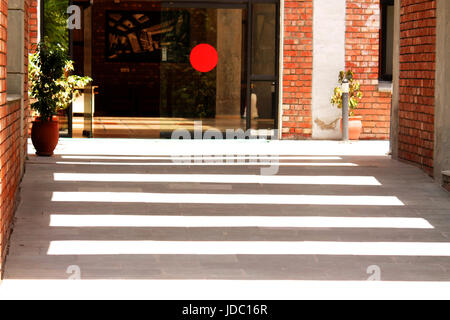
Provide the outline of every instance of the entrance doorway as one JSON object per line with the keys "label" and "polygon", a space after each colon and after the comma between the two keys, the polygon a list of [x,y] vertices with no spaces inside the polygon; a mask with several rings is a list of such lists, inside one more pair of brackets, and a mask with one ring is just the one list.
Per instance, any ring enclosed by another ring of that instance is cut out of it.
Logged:
{"label": "entrance doorway", "polygon": [[[94,79],[95,93],[93,98],[83,99],[93,106],[73,108],[73,136],[153,138],[170,138],[177,129],[192,131],[199,128],[199,121],[203,131],[212,129],[224,133],[229,129],[253,130],[251,134],[258,134],[262,129],[265,135],[270,135],[272,129],[278,129],[278,109],[279,67],[278,62],[279,40],[279,4],[275,1],[204,2],[188,3],[184,1],[162,2],[138,2],[98,0],[91,4],[83,0],[83,13],[82,30],[71,30],[70,47],[77,71]],[[211,71],[197,71],[191,63],[192,49],[205,44],[213,47],[217,53],[217,64]]]}

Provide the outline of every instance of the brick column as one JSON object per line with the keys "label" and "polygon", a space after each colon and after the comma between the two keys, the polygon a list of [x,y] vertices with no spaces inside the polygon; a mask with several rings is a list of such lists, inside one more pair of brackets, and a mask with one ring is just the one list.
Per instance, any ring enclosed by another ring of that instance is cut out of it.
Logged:
{"label": "brick column", "polygon": [[363,131],[360,139],[377,139],[382,140],[389,139],[391,97],[391,93],[378,91],[379,63],[380,41],[380,0],[347,0],[346,37],[346,69],[354,71],[356,79],[360,80],[363,97],[354,115],[363,116]]}
{"label": "brick column", "polygon": [[29,54],[33,52],[37,47],[38,38],[37,23],[38,25],[37,10],[38,0],[24,0],[25,17],[24,28],[25,26],[24,39],[24,80],[23,103],[24,108],[23,113],[23,125],[22,130],[23,144],[22,149],[23,155],[27,156],[28,139],[31,121],[31,113],[30,102],[28,94],[28,68]]}
{"label": "brick column", "polygon": [[27,90],[28,90],[27,76],[29,44],[28,40],[29,28],[29,16],[30,0],[10,2],[8,7],[8,1],[0,0],[0,156],[0,278],[3,271],[3,266],[7,250],[7,245],[11,230],[12,221],[18,198],[19,185],[24,169],[24,163],[27,145],[29,111]]}
{"label": "brick column", "polygon": [[39,36],[38,35],[39,30],[38,25],[39,21],[38,20],[38,15],[39,13],[38,8],[39,0],[27,0],[28,3],[29,1],[29,10],[28,8],[29,16],[29,29],[28,27],[29,35],[29,44],[28,49],[29,47],[30,52],[33,52],[36,48],[38,41]]}
{"label": "brick column", "polygon": [[433,176],[434,128],[435,83],[436,37],[436,0],[402,0],[400,11],[400,58],[399,93],[399,121],[398,158],[416,163],[428,173]]}
{"label": "brick column", "polygon": [[283,73],[282,122],[281,126],[282,130],[282,138],[289,139],[310,138],[312,133],[311,108],[312,89],[313,47],[312,43],[313,11],[313,0],[286,0],[284,7],[284,50],[283,65],[284,69]]}
{"label": "brick column", "polygon": [[8,6],[7,1],[1,0],[0,3],[0,150],[1,154],[0,161],[0,275],[2,274],[3,266],[3,261],[6,254],[6,244],[9,233],[9,227],[11,218],[7,208],[7,201],[8,197],[4,191],[6,188],[6,168],[5,163],[7,159],[7,156],[5,152],[7,148],[7,132],[6,128],[7,124],[8,109],[7,105],[6,80],[7,75],[6,72],[7,35],[7,16]]}

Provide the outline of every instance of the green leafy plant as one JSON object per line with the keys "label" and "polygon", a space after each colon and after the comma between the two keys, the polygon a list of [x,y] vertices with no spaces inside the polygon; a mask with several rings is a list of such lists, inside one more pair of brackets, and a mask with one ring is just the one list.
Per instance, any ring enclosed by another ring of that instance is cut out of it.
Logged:
{"label": "green leafy plant", "polygon": [[349,82],[349,110],[350,116],[354,116],[354,111],[357,107],[362,97],[362,93],[360,89],[360,83],[354,79],[354,72],[350,70],[346,72],[342,71],[339,74],[339,82],[340,86],[337,86],[334,90],[334,94],[331,99],[331,103],[338,108],[342,109],[342,84],[344,79],[347,79]]}
{"label": "green leafy plant", "polygon": [[[167,116],[179,117],[186,118],[190,117],[199,118],[214,118],[215,114],[216,98],[216,73],[214,70],[206,73],[203,73],[193,70],[191,64],[180,64],[175,65],[169,64],[162,66],[161,89],[163,99],[162,104],[165,104],[161,111]],[[179,75],[182,75],[182,85],[169,86],[169,82]],[[169,100],[171,104],[170,112],[167,106]]]}
{"label": "green leafy plant", "polygon": [[44,8],[45,6],[44,15],[44,32],[46,40],[49,45],[57,45],[61,46],[66,50],[68,50],[69,44],[69,33],[67,27],[67,20],[69,16],[67,12],[68,4],[68,0],[44,0]]}
{"label": "green leafy plant", "polygon": [[73,100],[81,94],[77,88],[83,88],[93,80],[88,77],[83,77],[69,74],[74,70],[73,63],[67,56],[66,51],[63,47],[56,45],[49,46],[47,43],[39,43],[36,53],[30,55],[29,60],[29,96],[37,100],[30,106],[39,114],[41,121],[51,121],[52,117],[58,114],[58,111],[62,110],[68,107]]}

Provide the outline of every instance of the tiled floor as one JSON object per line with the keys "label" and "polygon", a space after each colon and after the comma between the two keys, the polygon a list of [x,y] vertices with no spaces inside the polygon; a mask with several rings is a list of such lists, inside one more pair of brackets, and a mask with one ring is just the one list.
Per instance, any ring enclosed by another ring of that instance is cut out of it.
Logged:
{"label": "tiled floor", "polygon": [[[249,292],[247,298],[292,296],[321,297],[317,289],[327,288],[338,297],[344,297],[338,287],[354,289],[359,296],[377,293],[386,298],[397,289],[406,294],[425,294],[423,287],[414,292],[408,285],[423,285],[435,294],[450,283],[450,195],[418,169],[385,156],[387,144],[383,142],[363,142],[353,143],[301,141],[223,141],[95,140],[62,140],[55,157],[48,159],[30,155],[8,256],[3,291],[36,286],[34,280],[64,280],[69,278],[68,267],[77,266],[83,280],[128,280],[120,283],[125,286],[143,286],[147,281],[176,280],[164,287],[160,282],[150,284],[164,289],[158,297],[164,297],[167,288],[214,288],[226,291],[229,285],[241,286],[240,293]],[[365,281],[370,277],[382,280],[383,287],[374,287]],[[191,157],[187,155],[222,155],[212,163],[210,158]],[[273,167],[275,175],[261,175],[261,168]],[[70,286],[66,281],[58,284],[60,291]],[[296,292],[299,287],[309,288],[310,296],[304,291]],[[288,290],[276,294],[274,288]],[[430,290],[431,280],[436,287]]]}
{"label": "tiled floor", "polygon": [[[139,118],[127,117],[95,117],[92,122],[93,138],[144,138],[149,139],[170,138],[173,131],[179,129],[183,130],[194,131],[194,123],[201,121],[203,131],[214,129],[223,132],[227,129],[241,129],[246,128],[245,119],[197,119],[175,118],[147,118],[143,117]],[[91,127],[85,127],[84,119],[80,117],[74,117],[73,122],[73,138],[83,138],[83,131]],[[252,128],[262,129],[273,128],[273,120],[259,119],[252,119],[253,124]]]}

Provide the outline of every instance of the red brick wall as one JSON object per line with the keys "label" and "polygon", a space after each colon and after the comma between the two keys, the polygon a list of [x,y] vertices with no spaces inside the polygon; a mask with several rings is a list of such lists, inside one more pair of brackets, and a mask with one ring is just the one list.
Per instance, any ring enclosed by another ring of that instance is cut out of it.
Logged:
{"label": "red brick wall", "polygon": [[[28,137],[29,132],[31,123],[31,110],[30,103],[28,95],[28,69],[29,53],[33,52],[36,48],[37,42],[37,22],[38,24],[37,15],[37,6],[38,0],[24,0],[25,15],[25,19],[24,23],[25,29],[24,36],[25,34],[24,45],[24,68],[25,72],[24,91],[24,123],[22,128],[24,137]],[[24,139],[24,145],[22,146],[24,154],[27,154],[27,139]]]}
{"label": "red brick wall", "polygon": [[398,154],[399,158],[413,162],[419,165],[432,176],[433,169],[434,117],[434,95],[436,44],[436,0],[401,0],[400,33],[400,55],[399,106],[399,136],[398,140],[399,146]]}
{"label": "red brick wall", "polygon": [[[15,208],[20,174],[20,133],[19,129],[20,119],[20,102],[16,101],[13,103],[8,103],[0,107],[0,121],[2,129],[0,133],[0,146],[1,158],[0,162],[1,170],[1,182],[0,195],[1,203],[0,207],[1,217],[0,219],[1,223],[1,240],[0,244],[1,248],[1,256],[3,261],[6,254],[6,249],[8,240],[10,233],[10,229]],[[5,96],[4,92],[1,97]]]}
{"label": "red brick wall", "polygon": [[29,28],[28,26],[29,42],[28,47],[31,52],[35,49],[38,42],[38,0],[29,0]]}
{"label": "red brick wall", "polygon": [[282,123],[282,137],[286,139],[301,139],[310,138],[312,133],[312,117],[311,112],[313,53],[313,0],[285,0],[284,30],[283,85],[283,93],[282,102],[283,106]]}
{"label": "red brick wall", "polygon": [[380,36],[379,28],[380,24],[380,0],[347,0],[346,25],[346,69],[354,71],[356,79],[360,80],[363,97],[354,115],[363,116],[363,131],[360,139],[389,139],[391,97],[391,93],[378,92]]}
{"label": "red brick wall", "polygon": [[6,167],[4,167],[7,157],[6,153],[4,152],[7,148],[6,137],[8,132],[7,127],[7,116],[9,112],[6,102],[6,55],[7,29],[7,1],[1,0],[0,3],[0,150],[1,154],[0,161],[0,276],[3,268],[2,264],[6,253],[6,244],[9,234],[9,230],[11,215],[8,211],[7,207],[8,205],[6,199],[7,199],[6,190],[8,185],[5,180],[6,176]]}
{"label": "red brick wall", "polygon": [[[0,265],[0,278],[3,270],[3,264],[7,251],[7,245],[11,230],[12,221],[17,202],[18,193],[21,176],[21,149],[26,155],[29,113],[27,89],[28,91],[27,75],[25,75],[24,91],[24,103],[25,107],[23,128],[21,128],[20,118],[21,116],[21,102],[18,100],[7,102],[6,79],[7,75],[6,66],[7,59],[6,58],[7,50],[6,46],[7,36],[7,1],[1,0],[0,3],[0,156]],[[25,46],[24,60],[25,70],[27,70],[28,63],[29,35],[29,16],[30,0],[24,0],[25,16],[24,24],[25,30],[24,48]],[[21,140],[21,131],[23,132],[25,139]]]}
{"label": "red brick wall", "polygon": [[[361,89],[364,95],[358,109],[355,113],[363,117],[363,132],[360,139],[389,139],[391,94],[378,91],[379,48],[380,42],[379,24],[380,16],[380,0],[347,0],[346,59],[346,68],[355,71],[355,77],[361,82]],[[313,0],[286,0],[285,5],[284,38],[284,52],[283,63],[284,67],[283,82],[283,96],[282,137],[289,139],[300,139],[311,138],[311,130],[312,126],[311,111],[313,46]],[[369,19],[374,22],[373,28],[367,28],[366,24]]]}

